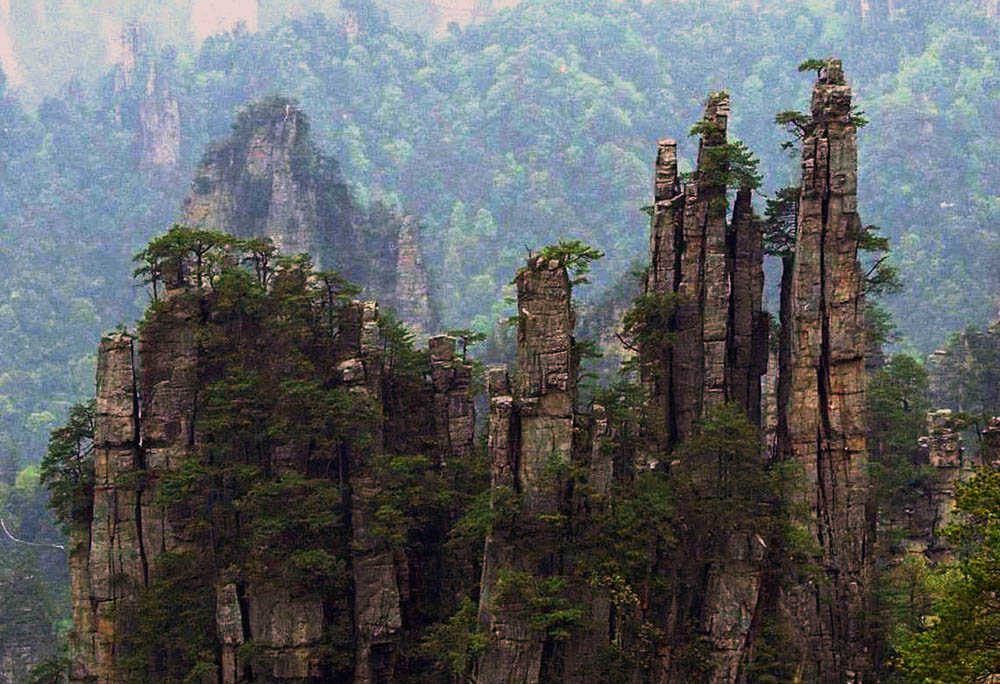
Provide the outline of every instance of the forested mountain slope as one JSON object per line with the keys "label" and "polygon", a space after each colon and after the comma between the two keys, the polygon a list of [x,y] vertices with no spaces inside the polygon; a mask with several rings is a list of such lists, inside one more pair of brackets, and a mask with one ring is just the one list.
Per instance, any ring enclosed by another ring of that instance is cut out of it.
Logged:
{"label": "forested mountain slope", "polygon": [[[730,130],[756,150],[772,183],[785,186],[795,167],[779,147],[787,134],[772,124],[773,113],[805,98],[806,87],[789,66],[807,57],[835,54],[845,60],[861,107],[874,124],[862,132],[861,185],[865,214],[891,237],[906,291],[888,302],[905,343],[920,351],[933,349],[950,329],[989,322],[994,315],[997,161],[997,24],[982,2],[896,2],[892,15],[875,7],[864,16],[852,2],[676,3],[530,2],[437,40],[395,29],[374,5],[355,6],[357,30],[317,15],[283,22],[261,33],[239,32],[207,40],[196,54],[139,41],[134,78],[86,73],[31,111],[8,89],[3,97],[2,300],[4,374],[0,381],[5,452],[26,461],[37,460],[47,429],[89,385],[92,347],[99,330],[136,317],[144,295],[128,288],[129,256],[178,215],[188,178],[208,141],[226,135],[236,107],[274,92],[296,97],[311,116],[319,147],[337,159],[362,204],[376,197],[422,217],[429,264],[445,294],[440,303],[446,326],[472,321],[482,331],[494,326],[506,284],[525,249],[567,234],[591,242],[609,255],[595,273],[596,293],[641,252],[650,143],[662,134],[664,122],[694,120],[703,92],[727,87],[738,105]],[[176,164],[151,182],[143,137],[176,126]],[[690,169],[694,145],[681,140],[681,170]]]}
{"label": "forested mountain slope", "polygon": [[[268,17],[256,34],[243,29],[208,39],[196,50],[176,25],[177,45],[164,45],[135,24],[117,39],[120,63],[108,72],[68,50],[59,56],[57,73],[77,75],[36,107],[29,92],[0,81],[0,439],[2,517],[16,536],[31,543],[59,543],[28,465],[40,460],[48,432],[92,389],[95,345],[102,330],[137,319],[149,296],[129,279],[133,254],[183,214],[184,201],[207,188],[196,170],[211,142],[229,137],[236,114],[251,102],[278,102],[308,113],[314,142],[307,157],[324,188],[333,185],[369,238],[376,267],[372,283],[422,250],[445,328],[468,327],[487,334],[512,311],[503,298],[527,251],[563,238],[579,238],[605,252],[582,295],[602,303],[606,321],[619,319],[629,300],[627,272],[646,255],[650,169],[656,140],[699,119],[705,92],[728,89],[734,106],[728,130],[755,150],[767,180],[758,203],[798,178],[798,163],[780,145],[795,136],[773,123],[775,113],[804,103],[810,85],[793,67],[808,57],[842,57],[858,104],[872,124],[860,131],[859,210],[889,236],[905,289],[886,301],[900,330],[899,346],[923,354],[941,345],[950,330],[990,324],[996,313],[998,217],[998,24],[995,0],[804,1],[607,3],[584,1],[526,2],[484,22],[434,37],[397,28],[375,4],[348,1],[333,18],[299,12],[295,18]],[[908,460],[923,423],[909,397],[896,398],[897,373],[919,386],[923,376],[904,361],[876,372],[874,396],[906,414],[907,430],[885,429],[886,441]],[[40,568],[59,565],[44,553],[0,539],[6,553],[0,581],[22,597],[48,596]],[[974,333],[954,340],[945,359],[974,375],[995,350]],[[59,588],[33,607],[26,635],[50,635],[66,607]],[[977,384],[954,406],[989,413],[996,396]],[[678,152],[680,173],[692,172],[697,141],[681,136]],[[915,479],[903,480],[901,498],[913,496]],[[403,251],[389,236],[406,234],[409,246]],[[771,276],[769,308],[778,306]]]}

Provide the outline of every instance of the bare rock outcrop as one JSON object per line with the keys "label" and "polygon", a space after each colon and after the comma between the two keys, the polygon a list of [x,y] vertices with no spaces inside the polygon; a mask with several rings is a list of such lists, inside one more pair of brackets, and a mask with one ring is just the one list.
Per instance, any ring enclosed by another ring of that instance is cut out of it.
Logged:
{"label": "bare rock outcrop", "polygon": [[[677,170],[676,142],[662,139],[657,152],[647,294],[672,298],[675,308],[668,324],[669,346],[643,349],[643,376],[650,395],[650,415],[655,457],[652,462],[668,460],[670,451],[695,434],[702,417],[724,402],[739,404],[754,425],[760,426],[762,418],[761,380],[767,367],[768,315],[762,311],[763,255],[761,227],[753,212],[751,187],[739,188],[730,225],[726,221],[730,163],[727,125],[730,109],[729,97],[725,93],[710,95],[702,121],[698,161],[693,181],[682,186]],[[706,637],[709,647],[706,681],[731,682],[737,679],[742,664],[749,655],[752,617],[756,608],[766,545],[761,537],[738,532],[723,541],[716,558],[726,558],[674,576],[673,582],[683,587],[682,594],[699,599],[678,603],[663,624],[681,624],[692,619],[694,631]],[[708,538],[708,529],[690,532]]]}
{"label": "bare rock outcrop", "polygon": [[[518,310],[517,378],[512,388],[503,369],[491,370],[489,382],[491,411],[489,445],[492,467],[492,506],[499,519],[508,519],[506,524],[496,524],[486,544],[479,610],[479,627],[488,634],[488,647],[480,662],[477,682],[489,684],[538,682],[542,666],[544,635],[533,629],[524,585],[553,574],[558,566],[558,529],[548,520],[559,514],[564,505],[565,485],[557,472],[570,464],[573,456],[576,389],[576,362],[573,351],[574,314],[570,299],[570,281],[564,264],[534,256],[517,274]],[[508,510],[517,496],[516,514]]]}
{"label": "bare rock outcrop", "polygon": [[119,122],[134,128],[136,136],[135,148],[138,168],[151,182],[173,179],[179,168],[181,153],[181,120],[179,102],[171,89],[170,80],[173,64],[170,49],[158,57],[147,29],[139,23],[131,22],[123,27],[114,50],[114,87],[117,103],[114,113]]}
{"label": "bare rock outcrop", "polygon": [[[330,509],[312,513],[345,517],[337,538],[320,542],[343,555],[347,577],[340,588],[288,582],[288,570],[268,560],[269,550],[252,545],[255,524],[275,524],[226,499],[225,490],[207,490],[205,501],[178,496],[178,481],[197,492],[201,475],[217,466],[219,442],[202,428],[211,383],[221,370],[206,344],[211,297],[206,290],[171,288],[138,339],[121,332],[104,337],[98,355],[95,451],[95,482],[91,517],[72,527],[70,558],[74,617],[70,681],[91,684],[123,684],[134,676],[136,663],[126,664],[143,605],[176,576],[179,558],[199,568],[184,590],[214,597],[214,618],[208,632],[197,635],[215,650],[213,679],[230,684],[261,679],[301,684],[330,680],[331,666],[350,673],[355,684],[395,681],[404,670],[402,661],[413,656],[399,647],[421,625],[418,606],[453,589],[446,581],[471,569],[442,562],[446,577],[415,574],[412,564],[434,567],[426,558],[411,558],[405,545],[392,541],[379,517],[387,493],[378,473],[384,456],[413,448],[425,452],[432,471],[466,463],[473,451],[474,408],[470,388],[473,367],[455,353],[455,338],[435,337],[425,380],[418,375],[408,397],[388,396],[396,381],[384,363],[378,309],[373,302],[351,302],[340,308],[330,354],[317,359],[358,415],[346,439],[325,447],[297,441],[294,433],[259,454],[262,462],[238,466],[271,473],[265,483],[285,482],[300,494],[339,480],[345,504],[330,500]],[[351,628],[335,646],[353,652],[346,664],[330,665],[330,629]],[[448,527],[438,525],[421,542],[432,556],[441,557]],[[304,503],[296,499],[281,503],[293,510]]]}
{"label": "bare rock outcrop", "polygon": [[294,102],[281,98],[274,98],[250,107],[240,114],[231,139],[210,148],[198,169],[192,193],[184,203],[184,222],[193,227],[202,227],[244,237],[268,237],[284,253],[308,252],[319,255],[322,262],[326,251],[321,230],[334,230],[334,226],[321,226],[318,192],[318,183],[338,183],[336,177],[319,179],[304,172],[316,154],[309,139],[307,118]]}
{"label": "bare rock outcrop", "polygon": [[365,295],[393,309],[422,343],[437,325],[429,275],[424,263],[418,216],[400,218],[376,201],[368,209],[359,205],[347,188],[336,161],[322,153],[311,137],[309,120],[296,101],[278,96],[249,104],[237,117],[231,137],[212,144],[203,156],[189,194],[184,203],[182,222],[190,227],[219,231],[243,238],[269,238],[282,254],[310,253],[317,267],[334,270],[363,288]]}
{"label": "bare rock outcrop", "polygon": [[756,425],[761,421],[761,378],[767,366],[767,315],[762,311],[763,257],[760,226],[753,214],[751,188],[742,188],[737,195],[731,226],[726,224],[729,159],[726,135],[730,104],[725,93],[710,96],[701,125],[703,131],[695,180],[682,186],[677,168],[676,143],[672,140],[660,140],[656,161],[654,202],[650,243],[650,268],[645,292],[676,297],[676,309],[669,323],[674,340],[662,359],[649,358],[647,350],[644,376],[654,409],[654,429],[661,433],[660,447],[668,450],[690,435],[707,408],[727,401],[741,404]]}
{"label": "bare rock outcrop", "polygon": [[431,303],[429,277],[424,265],[420,234],[419,220],[416,216],[408,215],[402,220],[397,241],[396,277],[394,297],[398,314],[418,339],[426,338],[430,331],[434,329],[436,322]]}
{"label": "bare rock outcrop", "polygon": [[872,666],[865,620],[873,557],[866,447],[863,288],[857,249],[862,227],[857,211],[857,129],[852,121],[851,94],[839,61],[830,60],[813,89],[810,125],[803,141],[802,183],[792,284],[791,397],[786,407],[790,443],[788,451],[805,479],[800,497],[811,513],[810,529],[820,552],[815,561],[824,578],[799,585],[788,593],[788,604],[808,646],[803,669],[809,681],[836,683],[866,681]]}

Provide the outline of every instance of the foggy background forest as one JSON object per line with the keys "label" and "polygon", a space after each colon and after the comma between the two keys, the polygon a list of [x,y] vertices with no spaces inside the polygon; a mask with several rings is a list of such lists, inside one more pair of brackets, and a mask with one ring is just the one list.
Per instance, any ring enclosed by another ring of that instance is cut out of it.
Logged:
{"label": "foggy background forest", "polygon": [[[860,212],[889,238],[903,289],[883,301],[896,327],[891,348],[926,356],[969,325],[984,329],[996,319],[1000,233],[1000,25],[995,0],[896,0],[887,4],[848,0],[625,0],[529,0],[513,3],[403,0],[234,0],[230,3],[79,0],[3,0],[0,4],[0,513],[20,539],[59,541],[34,466],[42,458],[50,430],[64,421],[70,405],[93,394],[94,352],[101,330],[134,323],[147,303],[148,294],[131,279],[133,255],[176,220],[207,145],[228,135],[237,112],[249,102],[277,94],[298,99],[320,149],[339,163],[341,174],[357,203],[420,216],[424,252],[443,329],[468,327],[489,335],[510,312],[508,285],[528,250],[565,238],[577,238],[605,252],[581,295],[585,301],[628,303],[630,273],[645,264],[652,162],[657,138],[678,138],[682,172],[692,170],[697,142],[687,134],[709,91],[729,90],[733,104],[730,130],[760,157],[765,196],[795,181],[799,162],[782,147],[789,134],[774,124],[774,115],[808,100],[811,83],[794,68],[809,57],[840,57],[868,124],[860,133]],[[61,555],[33,552],[31,558],[10,554],[0,557],[0,632],[28,619],[43,634],[66,628],[66,570]],[[30,612],[13,595],[33,598]]]}

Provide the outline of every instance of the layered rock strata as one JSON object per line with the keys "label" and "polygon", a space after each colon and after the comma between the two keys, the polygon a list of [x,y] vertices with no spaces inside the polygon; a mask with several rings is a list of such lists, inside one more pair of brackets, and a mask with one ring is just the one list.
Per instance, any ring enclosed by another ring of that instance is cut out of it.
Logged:
{"label": "layered rock strata", "polygon": [[970,471],[961,434],[964,424],[955,419],[950,408],[927,413],[927,437],[920,440],[920,461],[934,469],[935,475],[929,483],[920,506],[914,507],[909,528],[917,528],[922,538],[922,550],[934,557],[946,553],[946,545],[941,533],[945,525],[949,522],[955,502],[955,487]]}
{"label": "layered rock strata", "polygon": [[[533,257],[517,274],[518,309],[517,376],[512,387],[503,368],[492,369],[489,377],[490,405],[489,449],[492,466],[492,506],[499,520],[486,542],[479,609],[479,628],[487,633],[488,647],[480,662],[477,681],[486,684],[538,682],[543,665],[544,636],[531,626],[530,607],[515,586],[517,577],[540,578],[553,575],[559,566],[558,530],[545,519],[558,515],[565,505],[565,484],[558,473],[573,460],[577,362],[572,351],[575,319],[570,300],[570,282],[564,264]],[[517,514],[505,511],[517,497]]]}
{"label": "layered rock strata", "polygon": [[[729,150],[726,134],[730,108],[728,95],[710,96],[700,128],[703,132],[694,181],[682,187],[677,170],[676,144],[672,139],[660,141],[657,154],[647,294],[674,298],[676,307],[669,323],[670,344],[665,350],[644,350],[644,379],[649,392],[655,455],[650,461],[665,461],[673,448],[695,433],[699,421],[716,406],[727,401],[741,405],[754,425],[761,426],[762,414],[761,380],[767,368],[768,315],[762,311],[763,255],[761,227],[753,213],[751,188],[741,188],[736,196],[731,224],[726,224]],[[711,646],[708,682],[735,682],[742,664],[749,655],[751,621],[756,607],[766,544],[756,535],[733,533],[714,556],[728,560],[713,562],[674,579],[689,597],[700,597],[664,620],[664,624],[677,624],[692,620]],[[704,529],[694,534],[710,536]]]}
{"label": "layered rock strata", "polygon": [[805,582],[789,593],[788,602],[808,646],[803,668],[808,681],[836,683],[865,681],[870,675],[871,665],[864,620],[873,556],[866,448],[863,295],[863,275],[857,257],[862,226],[857,211],[857,129],[852,121],[851,94],[838,60],[828,62],[813,90],[810,124],[803,142],[802,185],[792,281],[791,395],[787,407],[790,456],[805,477],[801,498],[811,512],[811,532],[820,552],[816,560],[823,580]]}
{"label": "layered rock strata", "polygon": [[183,206],[182,222],[191,227],[220,231],[244,238],[269,238],[283,254],[309,253],[318,267],[335,270],[362,287],[367,295],[393,309],[423,343],[436,325],[429,276],[424,264],[418,217],[408,216],[401,219],[376,202],[366,211],[352,198],[335,161],[322,153],[311,138],[308,118],[293,99],[274,97],[251,104],[237,116],[233,136],[210,146],[198,167],[192,189]]}
{"label": "layered rock strata", "polygon": [[[240,115],[233,138],[210,148],[198,169],[192,193],[185,202],[182,220],[189,225],[233,234],[239,237],[268,237],[284,253],[309,252],[324,257],[329,246],[324,241],[323,231],[332,231],[335,227],[321,225],[317,179],[306,174],[303,165],[315,155],[308,136],[308,123],[303,113],[292,101],[275,98],[251,107]],[[335,182],[340,179],[322,178],[323,183]]]}
{"label": "layered rock strata", "polygon": [[[300,684],[330,680],[328,631],[345,620],[354,628],[337,647],[353,647],[352,681],[359,684],[393,681],[403,672],[400,645],[419,624],[416,606],[442,593],[443,578],[419,576],[407,551],[388,542],[376,518],[384,491],[375,470],[379,457],[418,444],[436,468],[471,457],[474,411],[469,389],[472,366],[454,354],[455,338],[435,337],[428,379],[406,403],[426,410],[406,412],[403,431],[394,416],[399,410],[384,391],[394,385],[383,364],[377,307],[371,302],[350,303],[340,310],[333,363],[337,385],[380,416],[363,438],[341,446],[338,456],[348,520],[343,539],[331,542],[347,555],[350,593],[343,602],[318,586],[312,589],[290,585],[278,569],[265,567],[249,573],[216,566],[210,539],[240,537],[240,515],[226,509],[168,502],[158,494],[164,482],[183,475],[193,460],[208,459],[203,467],[211,467],[211,446],[199,427],[207,373],[212,372],[198,337],[202,313],[174,289],[161,304],[159,324],[146,326],[138,342],[128,333],[115,333],[102,339],[98,357],[94,495],[91,518],[71,528],[73,618],[71,683],[124,684],[130,676],[124,665],[136,607],[157,582],[168,579],[177,558],[188,557],[203,567],[206,586],[190,586],[185,591],[207,591],[215,597],[213,631],[204,635],[216,650],[213,679],[229,684],[265,679]],[[274,447],[267,460],[276,478],[317,478],[310,460],[292,442]],[[470,570],[453,568],[443,563],[448,575]],[[431,535],[426,544],[444,544]]]}
{"label": "layered rock strata", "polygon": [[123,27],[116,47],[114,75],[114,86],[117,103],[114,112],[118,121],[136,130],[136,152],[138,168],[152,181],[171,179],[175,176],[180,163],[181,145],[181,121],[179,103],[170,86],[171,60],[156,57],[146,28],[134,22]]}
{"label": "layered rock strata", "polygon": [[647,350],[644,376],[654,408],[654,429],[661,433],[660,447],[668,450],[690,435],[707,408],[728,401],[740,404],[758,426],[761,420],[761,377],[766,370],[768,317],[762,310],[763,256],[760,225],[753,215],[751,189],[745,188],[738,192],[731,226],[726,223],[727,205],[726,190],[729,167],[726,134],[729,111],[728,95],[711,96],[702,125],[705,132],[701,141],[695,181],[682,186],[677,169],[676,143],[672,140],[660,141],[657,154],[653,213],[650,242],[650,269],[645,292],[675,297],[676,309],[669,324],[673,341],[662,359],[650,359]]}
{"label": "layered rock strata", "polygon": [[397,241],[396,277],[394,297],[398,314],[418,339],[426,338],[427,334],[433,329],[436,323],[431,304],[429,278],[423,262],[423,253],[420,241],[420,226],[416,216],[408,215],[402,220]]}

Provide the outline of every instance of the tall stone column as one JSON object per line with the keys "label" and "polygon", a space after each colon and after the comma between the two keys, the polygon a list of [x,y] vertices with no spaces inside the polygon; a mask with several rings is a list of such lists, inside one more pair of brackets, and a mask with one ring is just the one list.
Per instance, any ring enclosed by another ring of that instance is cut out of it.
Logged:
{"label": "tall stone column", "polygon": [[[122,333],[115,333],[102,338],[98,354],[94,452],[95,479],[93,517],[90,529],[89,559],[74,559],[73,566],[87,568],[89,575],[74,581],[74,592],[89,591],[89,596],[74,595],[74,621],[77,631],[76,644],[80,649],[75,655],[71,674],[74,681],[95,681],[101,684],[115,683],[115,653],[119,638],[117,607],[148,583],[148,562],[142,545],[141,500],[136,486],[122,486],[126,476],[140,466],[139,445],[139,418],[132,336]],[[79,552],[71,548],[73,556]]]}
{"label": "tall stone column", "polygon": [[472,379],[472,365],[456,355],[457,338],[445,335],[430,337],[429,346],[431,360],[432,408],[432,419],[436,437],[440,466],[450,461],[466,462],[474,447],[474,429],[475,417],[474,402],[469,390]]}
{"label": "tall stone column", "polygon": [[[702,233],[703,251],[700,270],[702,291],[699,296],[703,338],[703,410],[729,400],[727,382],[727,338],[730,325],[731,263],[727,223],[727,184],[729,161],[727,149],[727,131],[730,108],[729,95],[723,94],[709,96],[703,121],[708,125],[700,140],[696,179],[698,215],[698,224],[692,227],[694,231]],[[697,288],[696,279],[692,278],[693,289]]]}
{"label": "tall stone column", "polygon": [[576,373],[572,335],[575,319],[570,300],[570,283],[566,269],[560,262],[534,257],[517,274],[518,310],[517,376],[513,388],[508,388],[504,372],[498,369],[489,374],[491,415],[489,441],[492,463],[492,501],[497,520],[486,546],[479,612],[480,628],[488,633],[488,645],[479,666],[477,681],[481,684],[527,684],[539,681],[546,635],[531,627],[531,610],[513,578],[520,577],[532,582],[559,572],[561,530],[550,521],[565,508],[566,486],[562,472],[573,456]]}
{"label": "tall stone column", "polygon": [[[381,425],[376,422],[373,428],[369,447],[352,450],[349,470],[352,549],[351,559],[354,585],[354,610],[356,641],[354,684],[372,684],[395,681],[398,643],[402,626],[402,610],[398,578],[405,573],[405,558],[371,533],[378,487],[370,460],[384,447]],[[372,406],[381,406],[380,350],[377,305],[373,302],[355,302],[342,318],[345,322],[342,336],[347,344],[356,344],[356,355],[339,364],[342,381]]]}
{"label": "tall stone column", "polygon": [[793,619],[805,629],[809,648],[805,669],[818,683],[862,682],[871,668],[864,621],[872,554],[868,514],[870,496],[867,476],[862,274],[857,253],[862,224],[857,212],[857,132],[851,120],[851,89],[846,83],[839,61],[830,61],[813,89],[811,124],[803,141],[802,188],[792,284],[792,381],[787,413],[792,458],[804,474],[802,497],[811,513],[811,528],[820,552],[816,559],[824,580],[797,586]]}
{"label": "tall stone column", "polygon": [[676,142],[668,139],[659,141],[655,171],[655,187],[650,243],[650,268],[645,288],[647,293],[676,295],[676,309],[668,326],[674,340],[659,358],[651,358],[648,348],[644,353],[643,379],[651,396],[652,424],[659,450],[668,450],[690,435],[707,409],[726,401],[740,403],[756,425],[761,421],[761,378],[767,366],[768,317],[762,312],[763,254],[760,224],[753,216],[752,191],[748,188],[738,191],[731,227],[726,224],[729,163],[727,132],[730,104],[726,93],[711,96],[706,107],[695,180],[682,188],[677,173]]}

